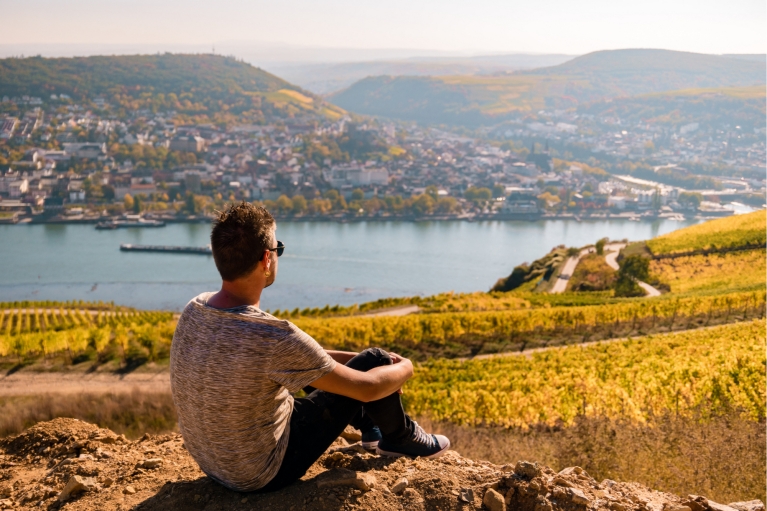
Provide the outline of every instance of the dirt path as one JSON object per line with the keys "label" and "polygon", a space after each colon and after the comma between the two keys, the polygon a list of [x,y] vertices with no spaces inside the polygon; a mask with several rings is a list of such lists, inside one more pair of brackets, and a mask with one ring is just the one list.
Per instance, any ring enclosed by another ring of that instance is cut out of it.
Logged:
{"label": "dirt path", "polygon": [[112,373],[87,373],[78,371],[56,372],[39,372],[22,370],[0,377],[0,397],[60,393],[66,394],[77,393],[127,393],[137,389],[143,392],[170,392],[169,370],[166,366],[153,371],[143,369],[124,375]]}
{"label": "dirt path", "polygon": [[420,310],[419,306],[415,305],[404,305],[374,312],[353,316],[356,317],[371,317],[394,316],[402,316],[407,315],[418,312]]}

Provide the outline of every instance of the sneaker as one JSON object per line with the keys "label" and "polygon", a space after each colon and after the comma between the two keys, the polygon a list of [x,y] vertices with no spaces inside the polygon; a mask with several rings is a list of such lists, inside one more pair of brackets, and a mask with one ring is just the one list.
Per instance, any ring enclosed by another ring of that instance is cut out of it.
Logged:
{"label": "sneaker", "polygon": [[450,442],[448,438],[442,435],[428,434],[413,420],[414,430],[410,438],[403,443],[398,445],[387,443],[385,439],[380,440],[376,451],[379,455],[395,457],[408,456],[413,458],[417,457],[428,458],[437,458],[444,454],[450,446]]}
{"label": "sneaker", "polygon": [[374,426],[369,430],[362,432],[362,447],[367,450],[375,451],[379,443],[382,438],[382,434],[377,426]]}

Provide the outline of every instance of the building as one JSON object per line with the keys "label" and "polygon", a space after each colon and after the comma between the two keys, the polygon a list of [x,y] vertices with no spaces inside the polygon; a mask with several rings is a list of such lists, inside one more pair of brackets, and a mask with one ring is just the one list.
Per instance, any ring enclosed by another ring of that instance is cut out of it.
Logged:
{"label": "building", "polygon": [[107,153],[106,143],[64,143],[63,145],[65,153],[71,157],[89,159],[97,159],[106,157]]}
{"label": "building", "polygon": [[202,152],[205,148],[205,140],[198,136],[188,135],[190,136],[178,136],[170,140],[169,149],[174,151],[191,152]]}

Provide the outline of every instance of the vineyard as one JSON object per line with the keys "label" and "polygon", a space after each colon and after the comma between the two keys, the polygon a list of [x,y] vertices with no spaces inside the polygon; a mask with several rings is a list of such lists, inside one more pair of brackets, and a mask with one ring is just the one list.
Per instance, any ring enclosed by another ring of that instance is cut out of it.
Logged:
{"label": "vineyard", "polygon": [[628,336],[677,329],[686,329],[764,316],[765,296],[760,291],[709,296],[682,298],[666,297],[654,300],[638,300],[593,306],[551,307],[508,311],[422,314],[405,316],[298,319],[294,322],[326,347],[345,349],[359,349],[376,345],[403,352],[415,358],[422,358],[426,355],[465,356],[503,351],[517,351],[531,348]]}
{"label": "vineyard", "polygon": [[764,247],[767,242],[767,222],[764,209],[752,213],[728,217],[714,220],[669,233],[647,241],[647,245],[655,255],[715,248],[722,249],[749,246],[760,246]]}
{"label": "vineyard", "polygon": [[57,309],[36,307],[34,303],[20,303],[27,308],[2,307],[0,311],[0,356],[11,357],[19,361],[29,357],[46,357],[53,354],[65,353],[71,363],[94,359],[103,361],[114,358],[133,363],[149,360],[167,358],[175,324],[173,313],[154,311],[135,311],[65,308],[61,306]]}
{"label": "vineyard", "polygon": [[675,414],[690,414],[704,410],[713,415],[720,409],[735,409],[751,420],[765,420],[765,320],[754,320],[746,323],[714,327],[709,329],[644,337],[623,342],[603,343],[586,347],[572,347],[535,353],[530,357],[515,355],[467,361],[435,359],[417,366],[414,378],[407,383],[403,397],[410,414],[427,416],[434,420],[470,425],[492,425],[523,428],[537,424],[571,424],[578,415],[633,419],[639,421],[668,412]]}
{"label": "vineyard", "polygon": [[669,285],[671,293],[683,293],[707,291],[712,291],[720,289],[741,290],[764,286],[766,268],[765,261],[766,254],[764,248],[756,250],[718,254],[688,256],[671,259],[652,260],[650,264],[650,272],[660,281]]}

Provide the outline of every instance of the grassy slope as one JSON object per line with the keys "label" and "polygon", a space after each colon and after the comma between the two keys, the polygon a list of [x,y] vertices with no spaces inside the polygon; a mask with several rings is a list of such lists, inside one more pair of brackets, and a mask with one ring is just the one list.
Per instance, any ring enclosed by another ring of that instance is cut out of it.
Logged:
{"label": "grassy slope", "polygon": [[672,293],[711,292],[722,289],[741,290],[764,288],[766,267],[765,262],[765,250],[758,250],[720,254],[700,255],[670,259],[653,260],[650,265],[650,272],[661,282],[668,284]]}
{"label": "grassy slope", "polygon": [[765,245],[767,238],[766,234],[767,224],[765,211],[761,210],[749,214],[739,215],[713,220],[700,224],[675,231],[648,241],[647,245],[654,254],[664,254],[710,248],[715,246],[719,248],[745,246],[743,245],[758,244]]}

